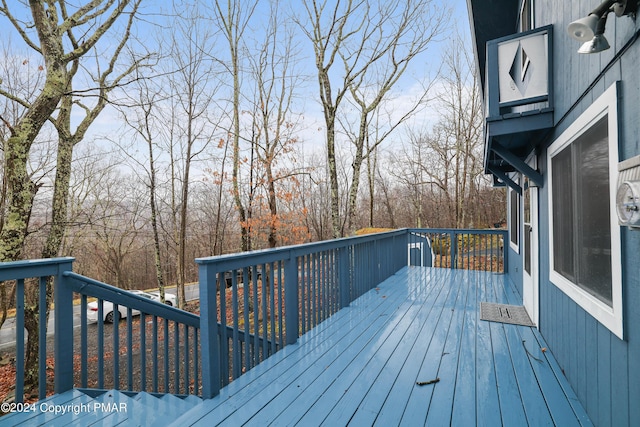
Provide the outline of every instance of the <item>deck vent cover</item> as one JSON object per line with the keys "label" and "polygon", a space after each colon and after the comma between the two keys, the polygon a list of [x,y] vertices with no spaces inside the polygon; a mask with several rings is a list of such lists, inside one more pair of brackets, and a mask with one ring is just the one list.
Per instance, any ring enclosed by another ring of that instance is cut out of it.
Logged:
{"label": "deck vent cover", "polygon": [[526,326],[535,326],[529,317],[523,305],[521,306],[482,302],[481,301],[480,319],[482,320],[505,323]]}

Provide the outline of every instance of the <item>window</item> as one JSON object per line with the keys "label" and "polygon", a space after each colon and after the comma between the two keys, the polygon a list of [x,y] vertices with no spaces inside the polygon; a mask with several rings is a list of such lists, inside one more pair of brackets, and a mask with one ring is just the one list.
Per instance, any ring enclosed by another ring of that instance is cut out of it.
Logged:
{"label": "window", "polygon": [[[509,223],[510,245],[513,250],[517,253],[519,253],[519,241],[520,219],[520,199],[519,195],[516,191],[509,187],[509,217],[510,219]],[[517,183],[519,183],[519,180],[515,179],[513,180]]]}
{"label": "window", "polygon": [[616,219],[614,202],[618,155],[617,120],[617,84],[614,84],[579,117],[550,147],[548,155],[551,175],[550,218],[551,266],[550,277],[552,282],[618,336],[622,338],[622,303],[620,247],[620,230]]}

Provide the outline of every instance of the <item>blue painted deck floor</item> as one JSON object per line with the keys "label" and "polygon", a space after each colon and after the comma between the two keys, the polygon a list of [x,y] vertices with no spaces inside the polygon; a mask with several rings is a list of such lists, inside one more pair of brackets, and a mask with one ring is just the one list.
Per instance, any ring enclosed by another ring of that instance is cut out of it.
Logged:
{"label": "blue painted deck floor", "polygon": [[332,425],[407,425],[460,426],[483,425],[495,426],[592,425],[537,330],[533,328],[478,320],[480,301],[516,304],[522,302],[504,275],[471,271],[407,267],[299,339],[298,343],[287,347],[222,390],[220,395],[197,405],[174,422],[174,426],[197,425]]}

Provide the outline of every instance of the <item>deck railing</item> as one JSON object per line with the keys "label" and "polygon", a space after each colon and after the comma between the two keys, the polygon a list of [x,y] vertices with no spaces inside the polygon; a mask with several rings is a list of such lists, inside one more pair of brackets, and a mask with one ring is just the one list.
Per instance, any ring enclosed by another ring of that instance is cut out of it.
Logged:
{"label": "deck railing", "polygon": [[[94,389],[116,388],[120,390],[161,392],[179,394],[198,394],[200,385],[199,329],[200,321],[197,316],[82,276],[72,272],[72,258],[50,259],[0,263],[0,281],[15,281],[16,290],[15,313],[16,342],[15,349],[15,402],[23,403],[25,388],[25,287],[29,286],[38,296],[39,318],[38,398],[43,399],[47,393],[47,374],[51,360],[47,350],[47,338],[44,312],[47,281],[54,281],[54,346],[53,353],[54,375],[54,392],[61,393],[75,387]],[[116,314],[114,324],[106,325],[104,319],[107,301],[110,309],[117,314],[119,308],[125,307],[126,319],[120,321]],[[87,324],[88,298],[96,299],[98,307],[97,324]],[[74,320],[74,301],[80,301],[79,320]],[[139,311],[139,319],[132,316]]]}
{"label": "deck railing", "polygon": [[505,264],[502,243],[505,231],[499,230],[405,229],[395,231],[268,250],[196,259],[199,265],[202,336],[215,338],[202,340],[203,384],[203,397],[211,397],[217,394],[220,388],[250,369],[286,345],[295,343],[300,336],[408,264],[452,268],[477,269],[502,272]]}
{"label": "deck railing", "polygon": [[477,230],[465,229],[408,229],[410,263],[417,265],[462,269],[490,271],[500,273],[504,272],[506,254],[502,248],[506,239],[506,230],[492,229]]}
{"label": "deck railing", "polygon": [[[81,388],[114,389],[130,391],[147,391],[157,393],[170,393],[178,395],[199,394],[200,380],[200,356],[199,351],[200,329],[200,318],[196,315],[91,279],[69,271],[62,274],[65,280],[62,289],[70,298],[74,292],[80,295],[80,354],[74,354],[80,358],[80,382],[74,383]],[[88,298],[97,298],[97,325],[88,325],[87,317]],[[105,324],[106,304],[114,315],[112,324]],[[66,342],[62,347],[67,349],[63,355],[68,361],[68,352],[74,349],[74,342]],[[120,308],[124,308],[124,319],[121,319]],[[93,365],[93,376],[89,371],[89,365]],[[94,354],[90,354],[89,347],[95,348]],[[111,378],[106,382],[106,374]],[[134,319],[137,312],[139,317]]]}
{"label": "deck railing", "polygon": [[[115,388],[124,390],[182,394],[201,394],[205,399],[216,395],[221,388],[287,345],[295,343],[299,337],[407,265],[473,269],[503,272],[506,264],[502,243],[507,237],[503,230],[404,229],[389,232],[260,251],[196,259],[199,266],[200,317],[73,273],[71,258],[0,263],[0,281],[16,281],[16,402],[22,402],[24,391],[25,336],[24,327],[25,283],[33,282],[40,289],[39,380],[39,399],[46,396],[47,370],[46,336],[43,311],[47,281],[54,280],[55,325],[54,332],[54,391],[60,393],[75,387],[89,389]],[[103,321],[106,302],[111,302],[114,313],[120,307],[126,307],[126,319],[107,326]],[[89,298],[96,298],[98,306],[98,324],[88,324],[86,315]],[[73,299],[80,299],[80,319],[74,324]],[[134,310],[141,312],[138,320],[133,318]]]}
{"label": "deck railing", "polygon": [[[16,403],[22,403],[24,398],[25,358],[25,286],[33,286],[38,288],[38,326],[39,330],[38,339],[39,346],[38,361],[38,397],[42,400],[46,395],[46,387],[47,383],[46,320],[44,308],[46,304],[46,293],[47,281],[54,280],[56,289],[63,280],[63,272],[71,270],[73,258],[56,259],[24,261],[0,263],[0,286],[7,286],[6,282],[15,280],[15,328],[16,332],[15,361],[15,381],[14,398]],[[67,367],[61,372],[61,368],[66,365],[56,363],[56,373],[63,372],[55,377],[55,389],[59,391],[64,375],[73,378],[73,369]],[[57,335],[58,329],[64,325],[56,319],[56,336],[61,336],[64,331]],[[63,350],[56,341],[55,350],[56,355]],[[63,313],[64,310],[58,310],[56,314],[66,318]],[[63,357],[55,357],[56,362],[60,362]],[[58,299],[56,294],[56,303]]]}

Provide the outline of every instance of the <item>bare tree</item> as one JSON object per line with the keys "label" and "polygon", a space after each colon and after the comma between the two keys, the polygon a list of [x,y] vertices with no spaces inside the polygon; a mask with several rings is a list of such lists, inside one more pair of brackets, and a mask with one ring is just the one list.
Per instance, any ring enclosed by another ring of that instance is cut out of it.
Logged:
{"label": "bare tree", "polygon": [[103,181],[103,186],[94,188],[92,201],[95,205],[97,215],[93,227],[96,239],[92,239],[94,252],[102,263],[102,269],[105,273],[107,281],[115,286],[130,290],[134,285],[125,272],[125,268],[130,256],[141,249],[145,243],[140,237],[146,223],[144,205],[146,198],[144,194],[134,191],[128,183],[130,179],[124,178],[117,173],[111,173],[109,179]]}
{"label": "bare tree", "polygon": [[[124,43],[126,43],[132,20],[136,13],[139,1],[124,0],[119,2],[94,0],[81,6],[69,5],[63,0],[53,2],[29,1],[31,22],[23,22],[4,0],[0,12],[12,25],[26,44],[43,57],[45,78],[40,92],[32,103],[22,100],[26,111],[12,128],[4,151],[5,161],[4,177],[7,183],[8,204],[0,238],[0,260],[7,261],[21,259],[36,191],[38,187],[29,176],[28,169],[31,147],[46,122],[51,119],[58,107],[58,116],[54,121],[62,143],[58,148],[58,165],[53,203],[53,224],[43,252],[44,256],[52,256],[58,253],[64,231],[64,224],[66,220],[66,198],[72,149],[76,142],[70,132],[70,127],[72,80],[79,67],[79,60],[93,49],[124,12],[129,11],[129,24],[125,31]],[[34,385],[37,380],[38,350],[37,332],[39,312],[37,290],[31,288],[27,293],[27,301],[25,305],[25,324],[28,334],[25,368],[25,384]],[[76,134],[81,139],[87,129],[83,127],[94,120],[93,113],[88,113],[86,123],[82,123]],[[52,296],[52,287],[50,283],[47,287],[47,305],[44,318],[48,317],[48,309]],[[0,91],[5,97],[16,99],[15,94]],[[31,28],[35,28],[37,41],[33,39]],[[99,102],[95,114],[99,114],[102,109]],[[132,10],[128,10],[129,3],[133,3]],[[119,53],[122,45],[115,50]]]}
{"label": "bare tree", "polygon": [[210,54],[215,48],[214,32],[210,25],[203,20],[198,5],[192,6],[181,5],[182,9],[175,12],[178,19],[174,21],[170,44],[171,50],[167,57],[169,70],[167,82],[170,92],[166,98],[171,103],[165,107],[170,116],[165,118],[166,127],[165,136],[169,145],[172,189],[171,206],[174,217],[174,235],[177,252],[177,288],[178,306],[182,308],[185,304],[184,286],[186,281],[186,257],[189,204],[189,195],[193,163],[202,154],[214,137],[217,124],[211,121],[209,115],[220,83],[216,76],[216,61],[212,60]]}
{"label": "bare tree", "polygon": [[[50,230],[41,255],[45,258],[58,256],[65,230],[67,215],[67,206],[73,149],[78,143],[84,139],[91,126],[109,103],[109,96],[111,92],[122,84],[124,79],[130,76],[142,66],[150,56],[145,55],[138,59],[133,59],[124,71],[112,77],[122,53],[129,40],[136,15],[141,0],[135,0],[126,27],[120,40],[109,60],[105,70],[91,77],[95,85],[95,89],[83,91],[80,97],[73,91],[73,80],[80,68],[80,57],[73,60],[67,74],[67,88],[61,100],[56,117],[51,119],[58,133],[57,161],[52,204],[52,218]],[[71,119],[75,106],[79,107],[85,115],[73,131]],[[80,43],[71,32],[68,37],[71,44],[75,49],[79,48]],[[96,102],[92,105],[87,104],[82,99],[94,98]],[[66,20],[66,9],[62,7],[62,13]]]}
{"label": "bare tree", "polygon": [[[44,79],[44,71],[37,65],[38,58],[34,58],[30,53],[20,55],[15,51],[10,38],[2,43],[2,52],[4,60],[0,64],[0,83],[5,89],[0,88],[0,94],[4,95],[0,107],[0,140],[3,152],[11,134],[11,129],[15,128],[20,119],[26,112],[28,107],[34,100],[41,89]],[[15,288],[8,283],[1,283],[0,288],[0,328],[4,323],[7,317],[7,311],[14,297],[13,293]],[[4,159],[0,159],[0,165],[2,169],[2,180],[0,190],[0,233],[5,222],[6,208],[8,201],[7,183],[4,172]]]}
{"label": "bare tree", "polygon": [[214,5],[214,20],[221,30],[227,43],[229,59],[226,65],[227,73],[231,76],[232,100],[232,115],[229,133],[232,140],[232,155],[233,159],[232,180],[234,200],[239,217],[241,232],[241,249],[245,251],[250,249],[250,238],[247,208],[242,201],[240,187],[240,170],[241,156],[240,152],[241,130],[241,53],[243,37],[249,22],[258,4],[257,0],[246,1],[236,0],[217,0]]}
{"label": "bare tree", "polygon": [[[27,168],[30,148],[42,127],[51,117],[68,88],[68,65],[89,52],[127,9],[132,0],[123,0],[116,3],[111,0],[93,0],[69,11],[64,0],[54,2],[30,1],[31,22],[24,22],[18,18],[5,0],[3,0],[0,14],[6,17],[25,43],[43,57],[46,77],[42,89],[34,101],[27,106],[27,111],[10,131],[11,135],[7,142],[5,152],[5,175],[8,193],[7,215],[0,237],[0,260],[6,261],[20,259],[24,240],[26,233],[36,187],[29,179]],[[81,35],[82,42],[78,44],[69,43],[69,36],[78,31]],[[33,41],[29,28],[35,28],[38,39]],[[3,91],[1,95],[12,96]]]}
{"label": "bare tree", "polygon": [[296,174],[296,170],[276,171],[276,164],[292,151],[291,145],[297,141],[294,135],[296,123],[293,121],[291,111],[295,88],[300,79],[294,69],[297,53],[293,50],[294,43],[293,34],[279,13],[278,2],[272,2],[270,11],[269,22],[264,40],[258,54],[254,56],[250,55],[251,70],[255,81],[257,98],[255,104],[253,141],[258,161],[265,173],[264,184],[266,188],[269,215],[268,224],[268,246],[272,248],[278,246],[278,195],[276,189],[276,182],[290,178]]}
{"label": "bare tree", "polygon": [[[362,163],[369,153],[364,150],[366,140],[370,135],[369,116],[380,107],[387,96],[405,72],[410,62],[426,49],[431,40],[443,29],[445,10],[435,8],[430,0],[379,2],[364,0],[337,1],[331,9],[326,1],[306,0],[305,4],[307,22],[300,23],[303,30],[313,44],[318,80],[326,127],[327,158],[331,185],[331,208],[334,238],[345,233],[340,216],[338,174],[336,163],[336,121],[340,119],[340,107],[348,95],[357,108],[357,130],[351,133],[355,151],[353,160],[347,212],[347,228],[352,227]],[[386,132],[380,133],[378,140],[369,144],[370,150],[374,149],[421,104],[422,96],[418,101],[390,125]],[[333,69],[338,59],[343,64],[339,74]]]}
{"label": "bare tree", "polygon": [[[144,159],[134,154],[127,157],[136,165],[135,170],[141,170],[146,175],[144,179],[148,188],[151,230],[153,237],[153,247],[155,275],[160,295],[161,302],[165,303],[165,288],[164,267],[162,259],[159,223],[159,214],[157,197],[158,189],[157,181],[158,170],[156,156],[158,142],[156,141],[158,130],[157,116],[154,110],[158,104],[162,103],[162,94],[160,89],[155,89],[151,81],[146,79],[140,79],[130,93],[130,98],[133,106],[122,108],[122,117],[124,121],[134,134],[134,141],[142,140],[147,148],[148,158]],[[126,154],[129,150],[121,150]]]}
{"label": "bare tree", "polygon": [[[475,203],[481,203],[480,194],[481,186],[489,184],[482,177],[482,149],[483,145],[482,130],[482,107],[472,59],[466,52],[461,38],[454,38],[447,47],[443,62],[442,75],[438,95],[432,105],[439,113],[438,120],[431,130],[415,130],[410,132],[402,152],[396,155],[395,163],[397,172],[393,173],[408,190],[418,221],[417,226],[466,227],[475,221],[469,216]],[[424,214],[428,204],[428,219]]]}
{"label": "bare tree", "polygon": [[464,203],[466,198],[474,192],[473,187],[477,176],[482,173],[483,121],[482,101],[477,80],[477,75],[474,71],[474,61],[471,54],[464,48],[462,39],[458,37],[452,40],[444,59],[444,89],[440,92],[439,101],[443,107],[441,111],[447,112],[441,116],[441,141],[453,147],[455,152],[454,165],[454,182],[453,193],[455,220],[452,226],[461,227],[468,223]]}

